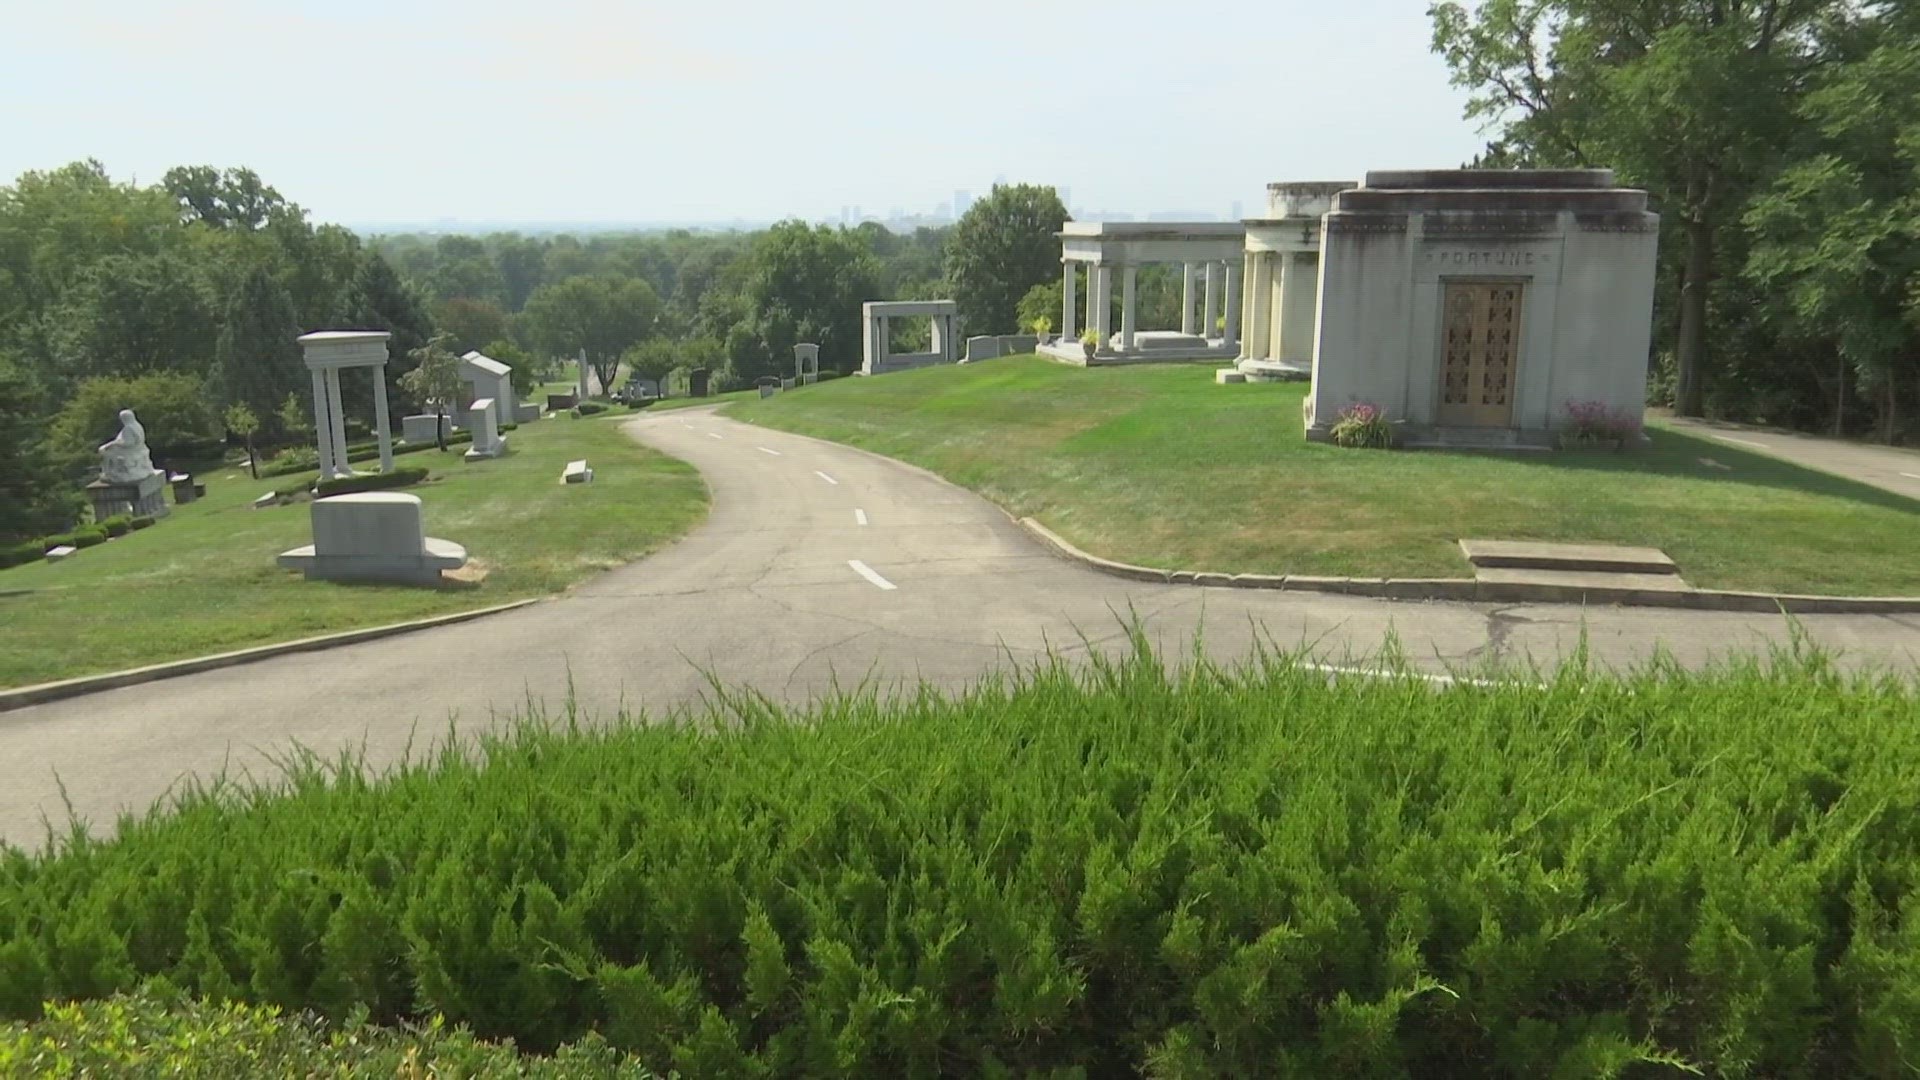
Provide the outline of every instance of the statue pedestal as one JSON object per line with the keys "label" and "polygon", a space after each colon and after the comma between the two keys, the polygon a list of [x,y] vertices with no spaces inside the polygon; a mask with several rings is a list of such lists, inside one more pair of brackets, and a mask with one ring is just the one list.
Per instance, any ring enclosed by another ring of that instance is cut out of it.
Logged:
{"label": "statue pedestal", "polygon": [[170,512],[165,500],[166,476],[162,471],[156,470],[136,482],[118,483],[97,479],[84,488],[93,506],[94,520],[98,522],[119,514],[137,516],[164,517]]}

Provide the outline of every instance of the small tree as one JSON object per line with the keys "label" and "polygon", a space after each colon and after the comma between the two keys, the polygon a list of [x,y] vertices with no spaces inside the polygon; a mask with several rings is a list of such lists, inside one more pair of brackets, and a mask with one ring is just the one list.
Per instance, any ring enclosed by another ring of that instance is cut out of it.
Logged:
{"label": "small tree", "polygon": [[298,394],[289,392],[277,411],[277,418],[283,432],[290,436],[304,437],[312,431],[308,408],[302,403]]}
{"label": "small tree", "polygon": [[439,450],[446,451],[445,422],[452,402],[456,400],[463,385],[456,356],[452,350],[452,334],[442,332],[434,335],[425,345],[409,351],[409,356],[415,363],[415,368],[401,377],[402,388],[434,409],[436,416],[436,442]]}
{"label": "small tree", "polygon": [[253,479],[258,479],[257,462],[254,445],[254,437],[260,426],[260,421],[256,414],[244,403],[236,403],[227,408],[224,415],[224,423],[228,430],[243,437],[248,456],[249,471]]}

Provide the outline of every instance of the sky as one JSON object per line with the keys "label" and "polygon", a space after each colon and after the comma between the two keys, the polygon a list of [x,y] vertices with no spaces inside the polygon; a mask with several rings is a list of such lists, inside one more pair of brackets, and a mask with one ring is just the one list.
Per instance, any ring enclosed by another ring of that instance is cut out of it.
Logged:
{"label": "sky", "polygon": [[0,179],[94,157],[116,178],[153,182],[171,165],[248,166],[318,220],[367,229],[401,224],[638,223],[840,219],[844,208],[927,213],[962,190],[981,196],[999,179],[1064,187],[1077,208],[1130,212],[1258,213],[1269,181],[1359,179],[1367,169],[1460,166],[1486,141],[1429,45],[1425,0],[1191,2],[968,0],[947,3],[753,0],[647,0],[639,3],[315,0],[112,2],[24,0],[10,11],[0,45]]}

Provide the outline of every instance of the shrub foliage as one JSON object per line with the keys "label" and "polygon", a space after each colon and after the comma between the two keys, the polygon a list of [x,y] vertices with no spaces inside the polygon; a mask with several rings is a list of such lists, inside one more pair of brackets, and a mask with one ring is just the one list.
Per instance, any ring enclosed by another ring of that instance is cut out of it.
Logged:
{"label": "shrub foliage", "polygon": [[1787,656],[1703,676],[1658,667],[1624,679],[1564,672],[1543,688],[1334,677],[1276,657],[1235,672],[1201,666],[1172,675],[1139,642],[1132,657],[1073,671],[1054,664],[950,697],[847,695],[800,717],[730,694],[713,715],[587,729],[531,722],[476,755],[450,751],[374,781],[349,761],[297,763],[282,794],[217,787],[181,796],[170,814],[122,822],[118,841],[49,836],[53,853],[0,860],[0,1013],[32,1018],[45,1000],[108,995],[142,984],[386,1022],[433,1014],[541,1050],[596,1033],[652,1068],[690,1075],[1656,1076],[1692,1067],[1730,1076],[1904,1076],[1920,1031],[1920,734],[1912,685],[1836,675],[1819,657]]}

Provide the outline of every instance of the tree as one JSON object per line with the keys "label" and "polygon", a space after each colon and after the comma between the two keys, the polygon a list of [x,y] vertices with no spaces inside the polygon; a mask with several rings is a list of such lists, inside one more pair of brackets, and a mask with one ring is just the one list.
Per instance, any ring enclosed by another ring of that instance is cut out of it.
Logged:
{"label": "tree", "polygon": [[977,332],[1012,332],[1017,326],[1016,304],[1032,287],[1061,276],[1058,233],[1070,216],[1052,186],[996,184],[989,196],[974,203],[956,224],[945,248],[945,275],[965,324]]}
{"label": "tree", "polygon": [[260,419],[245,403],[235,403],[227,407],[224,416],[224,423],[229,432],[243,437],[248,456],[250,474],[253,479],[258,479],[257,461],[254,444],[254,436],[260,426]]}
{"label": "tree", "polygon": [[309,402],[303,402],[298,392],[288,394],[275,412],[282,432],[290,436],[304,436],[313,432],[313,411]]}
{"label": "tree", "polygon": [[147,432],[148,443],[157,459],[174,450],[196,450],[219,438],[219,422],[200,378],[177,373],[155,373],[132,378],[104,377],[85,380],[72,393],[53,420],[48,444],[67,466],[81,468],[93,462],[97,446],[113,436],[120,428],[119,411],[133,409]]}
{"label": "tree", "polygon": [[218,170],[210,165],[172,168],[164,174],[161,185],[179,204],[184,220],[201,222],[215,229],[255,230],[265,227],[269,221],[282,214],[302,214],[249,168]]}
{"label": "tree", "polygon": [[455,349],[462,352],[481,349],[485,344],[505,338],[508,333],[508,319],[506,313],[489,301],[457,297],[438,301],[432,307],[433,322],[437,328],[453,335]]}
{"label": "tree", "polygon": [[703,335],[724,341],[728,368],[736,380],[749,385],[757,376],[788,370],[794,344],[805,340],[820,345],[822,368],[845,371],[857,366],[860,359],[861,303],[879,297],[880,266],[865,240],[856,232],[790,221],[777,224],[755,238],[749,253],[727,270],[736,290],[709,289],[705,302],[734,316],[730,325],[706,324]]}
{"label": "tree", "polygon": [[1510,164],[1614,166],[1627,181],[1647,187],[1684,249],[1677,275],[1676,411],[1699,415],[1707,368],[1711,295],[1719,278],[1721,233],[1791,131],[1778,120],[1792,114],[1820,45],[1819,29],[1844,19],[1855,5],[1844,0],[1485,0],[1470,11],[1459,2],[1432,5],[1434,47],[1452,68],[1453,82],[1474,92],[1467,114],[1501,126],[1493,155]]}
{"label": "tree", "polygon": [[460,374],[457,355],[453,352],[451,334],[435,333],[427,342],[410,353],[413,368],[400,378],[402,387],[415,398],[436,411],[436,445],[441,452],[446,450],[445,419],[466,385]]}
{"label": "tree", "polygon": [[622,353],[654,332],[660,309],[657,293],[643,280],[606,275],[578,275],[538,289],[529,299],[522,320],[535,346],[554,356],[570,356],[583,351],[604,392],[613,386]]}
{"label": "tree", "polygon": [[300,388],[305,372],[297,339],[300,333],[291,298],[264,266],[256,266],[249,272],[226,305],[226,312],[216,343],[215,378],[224,403],[245,406],[254,416],[271,415],[277,403]]}
{"label": "tree", "polygon": [[0,356],[0,538],[32,538],[62,530],[75,519],[76,497],[45,441],[45,397],[24,368],[5,356]]}
{"label": "tree", "polygon": [[212,364],[216,307],[203,265],[198,265],[182,251],[166,251],[152,255],[108,255],[88,268],[51,313],[55,324],[50,334],[54,354],[67,377],[107,376],[128,377],[167,370],[205,376]]}
{"label": "tree", "polygon": [[629,386],[635,379],[648,379],[661,386],[675,367],[681,365],[684,348],[681,342],[656,336],[631,348],[623,356],[622,360],[629,373]]}

